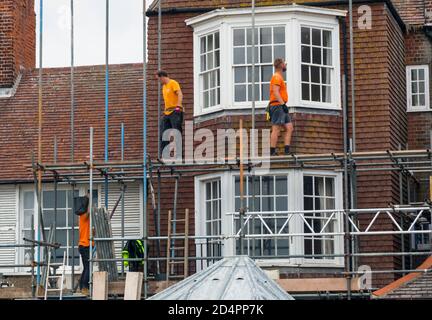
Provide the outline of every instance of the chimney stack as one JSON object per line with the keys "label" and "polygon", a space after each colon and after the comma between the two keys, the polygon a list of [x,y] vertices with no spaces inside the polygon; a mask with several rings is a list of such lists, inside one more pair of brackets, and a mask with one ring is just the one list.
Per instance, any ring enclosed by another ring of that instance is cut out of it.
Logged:
{"label": "chimney stack", "polygon": [[34,0],[0,0],[0,90],[7,93],[9,89],[13,88],[22,70],[34,68],[35,66],[36,36],[35,32],[36,24],[36,17],[34,9]]}

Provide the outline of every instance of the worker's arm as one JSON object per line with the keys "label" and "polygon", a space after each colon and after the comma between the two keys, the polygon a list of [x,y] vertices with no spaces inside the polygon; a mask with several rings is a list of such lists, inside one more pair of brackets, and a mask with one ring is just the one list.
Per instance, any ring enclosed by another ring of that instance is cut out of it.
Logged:
{"label": "worker's arm", "polygon": [[280,86],[278,85],[274,85],[272,86],[273,92],[277,100],[280,104],[280,105],[284,105],[285,103],[282,98],[280,94]]}
{"label": "worker's arm", "polygon": [[178,106],[182,106],[183,100],[183,94],[181,89],[178,89],[176,92],[176,93],[178,97]]}

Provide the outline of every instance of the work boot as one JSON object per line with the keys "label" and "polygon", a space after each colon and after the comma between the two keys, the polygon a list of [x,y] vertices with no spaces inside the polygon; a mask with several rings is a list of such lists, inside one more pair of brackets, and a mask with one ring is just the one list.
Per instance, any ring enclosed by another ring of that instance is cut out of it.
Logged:
{"label": "work boot", "polygon": [[81,290],[81,294],[87,296],[89,296],[89,289],[88,288],[84,288],[82,289]]}
{"label": "work boot", "polygon": [[278,156],[277,149],[275,148],[270,148],[270,156]]}

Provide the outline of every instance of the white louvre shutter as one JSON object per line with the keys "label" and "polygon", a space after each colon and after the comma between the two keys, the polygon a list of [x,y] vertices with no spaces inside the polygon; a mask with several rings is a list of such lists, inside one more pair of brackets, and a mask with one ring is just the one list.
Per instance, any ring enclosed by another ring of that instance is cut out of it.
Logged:
{"label": "white louvre shutter", "polygon": [[[17,197],[16,192],[16,187],[12,185],[13,186],[0,186],[0,244],[16,244],[16,227],[17,223],[16,210]],[[0,266],[15,264],[15,248],[0,248]],[[15,268],[0,268],[0,273],[4,273],[13,272]]]}
{"label": "white louvre shutter", "polygon": [[[142,209],[140,191],[141,189],[139,184],[128,184],[125,196],[125,219],[124,228],[126,237],[136,237],[139,239],[141,236],[141,207]],[[120,202],[115,213],[114,214],[111,223],[112,223],[113,237],[121,237],[121,202]],[[116,184],[110,184],[109,188],[109,214],[110,214],[121,194],[120,186]],[[115,241],[116,258],[121,258],[121,252],[122,250],[121,241]],[[101,187],[101,193],[100,202],[103,206],[105,197],[103,185]],[[118,263],[119,268],[122,263]]]}

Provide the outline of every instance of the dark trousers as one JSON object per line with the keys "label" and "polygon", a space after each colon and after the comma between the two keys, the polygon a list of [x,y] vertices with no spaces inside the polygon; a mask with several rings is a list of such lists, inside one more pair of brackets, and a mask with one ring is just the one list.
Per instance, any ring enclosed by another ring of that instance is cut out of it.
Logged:
{"label": "dark trousers", "polygon": [[85,289],[83,288],[89,289],[89,284],[90,266],[89,262],[90,254],[90,248],[81,246],[79,248],[79,252],[81,256],[83,267],[83,271],[81,275],[80,282],[80,289]]}
{"label": "dark trousers", "polygon": [[179,111],[175,111],[168,115],[164,115],[162,119],[161,120],[160,130],[161,144],[161,148],[160,152],[162,156],[162,154],[164,149],[168,144],[169,146],[169,141],[163,141],[163,133],[167,130],[171,129],[175,129],[182,133],[183,117],[183,112]]}

